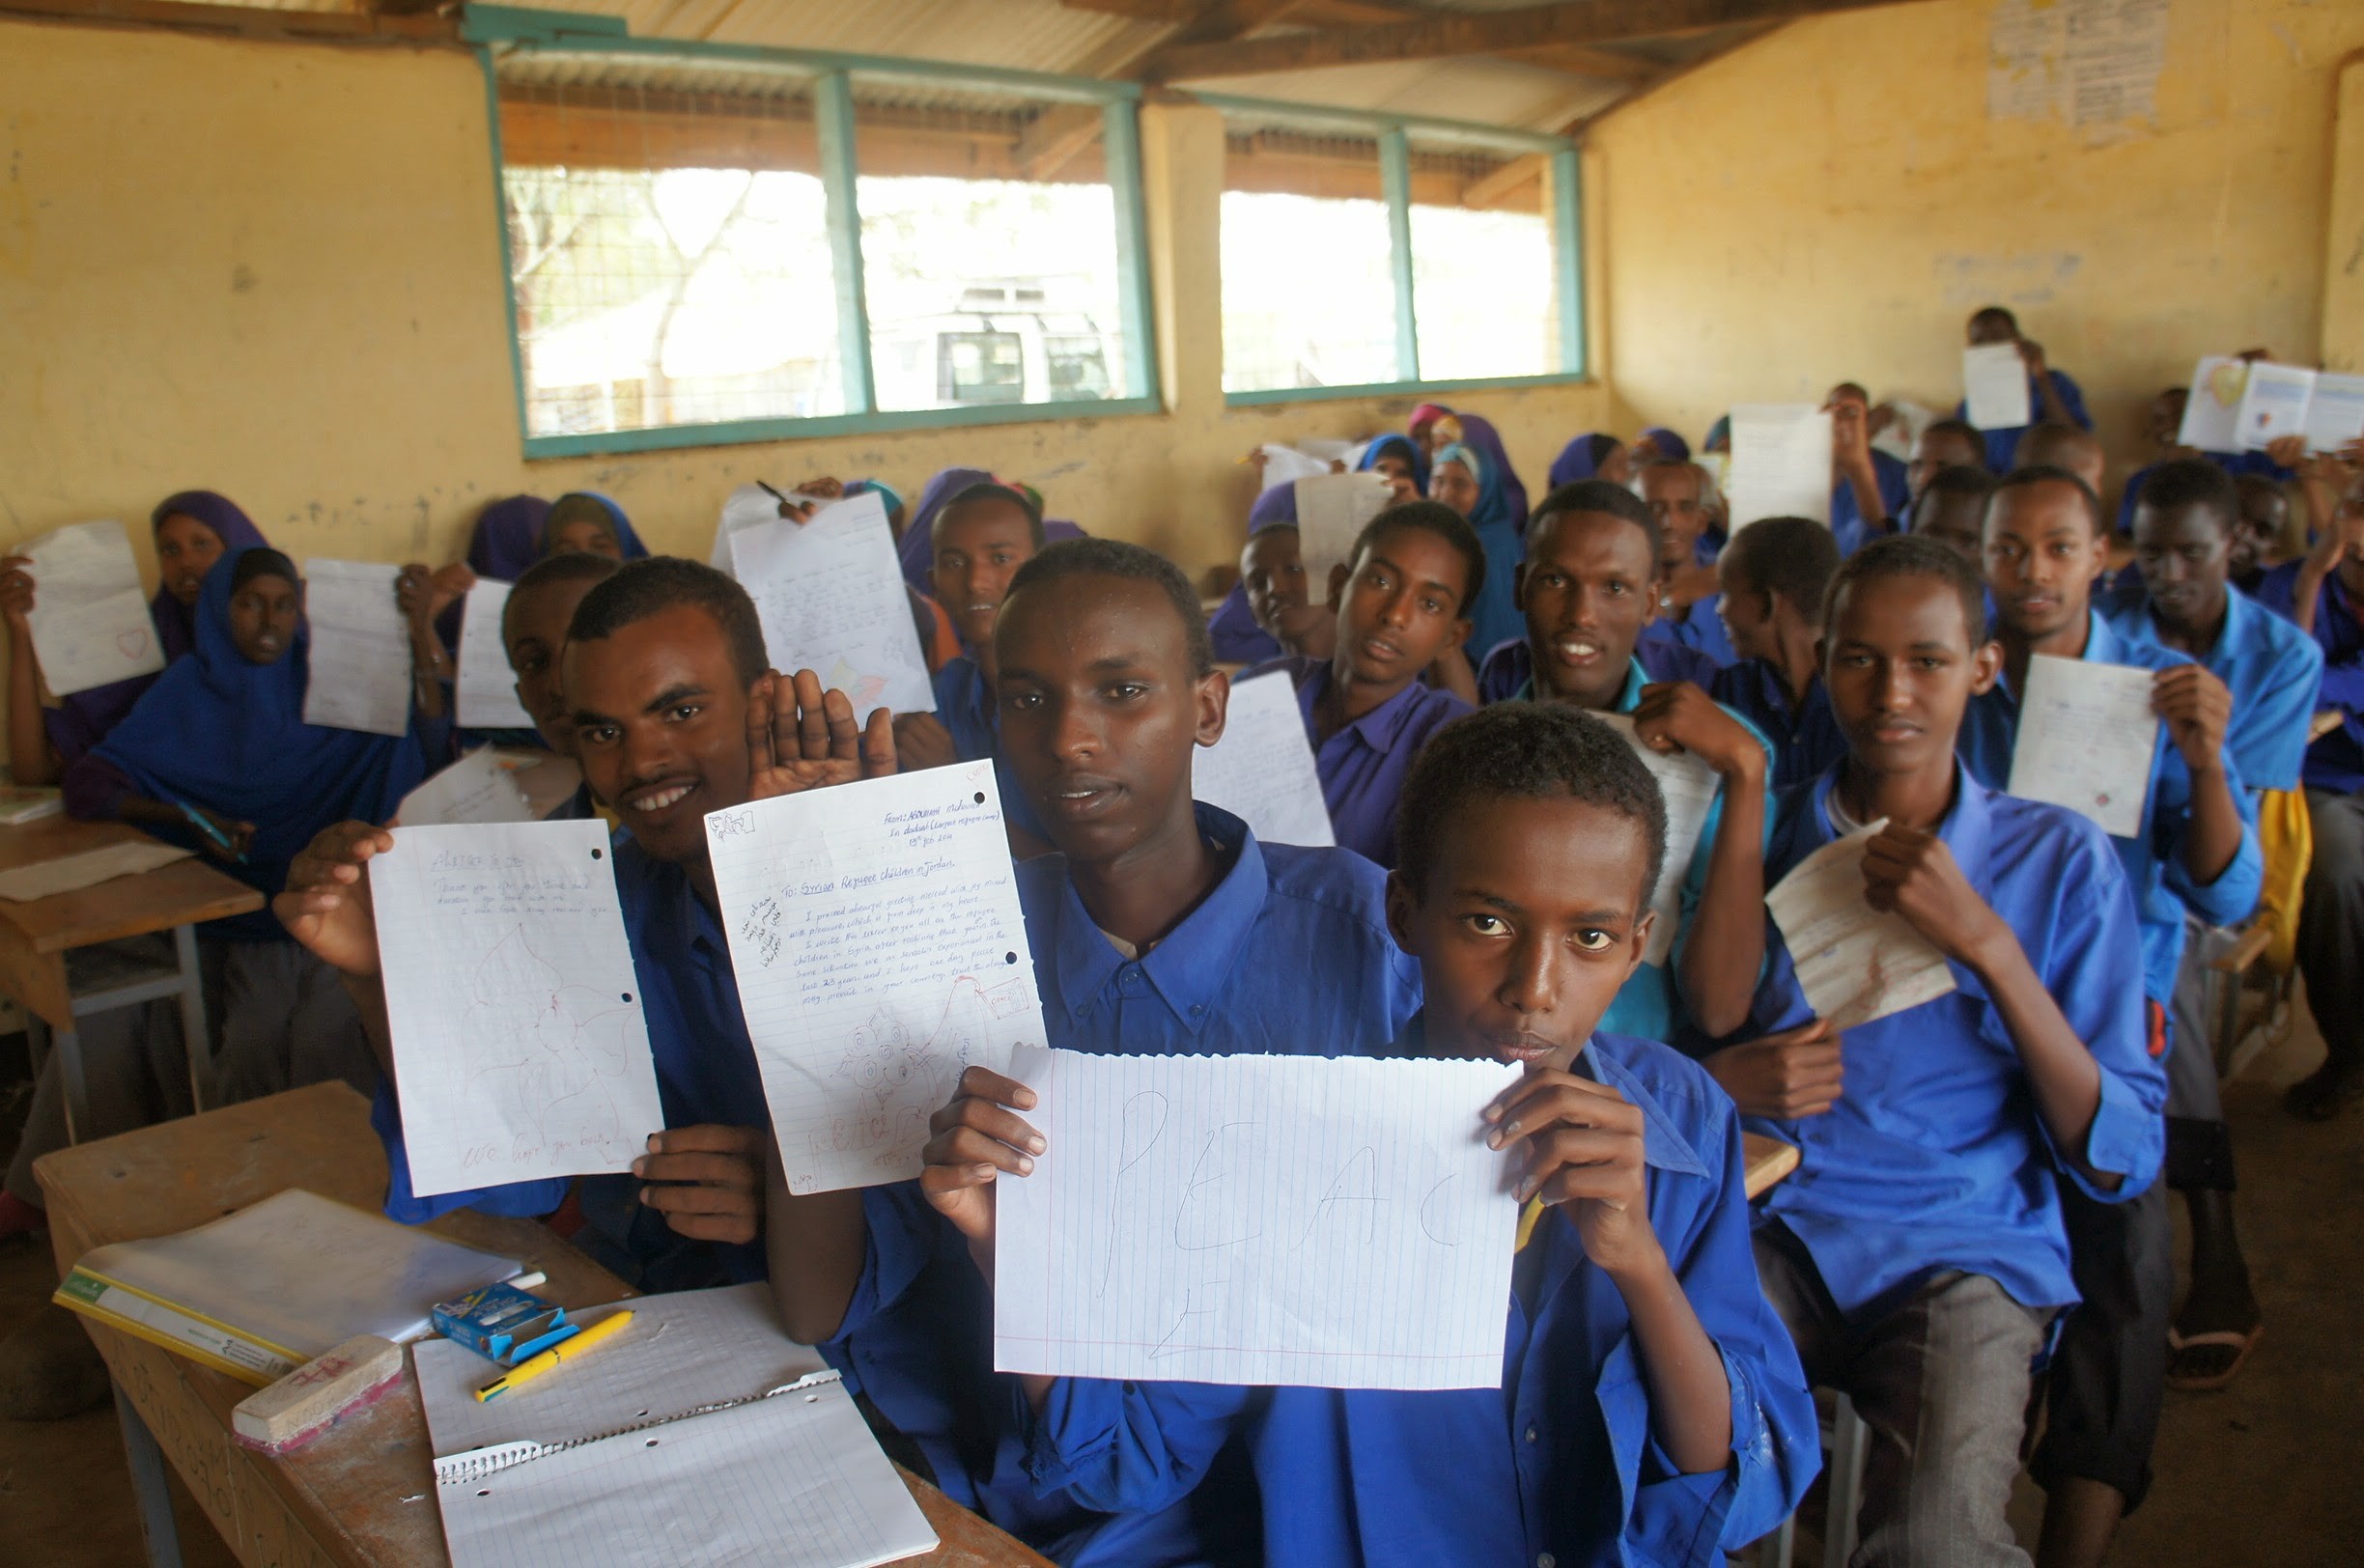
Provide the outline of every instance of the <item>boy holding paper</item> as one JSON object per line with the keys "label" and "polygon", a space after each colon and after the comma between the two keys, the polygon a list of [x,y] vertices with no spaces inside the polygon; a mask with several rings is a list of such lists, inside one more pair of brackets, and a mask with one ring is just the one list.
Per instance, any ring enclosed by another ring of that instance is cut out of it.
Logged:
{"label": "boy holding paper", "polygon": [[[2090,430],[2093,423],[2077,384],[2065,373],[2050,368],[2041,345],[2022,337],[2013,313],[1996,305],[1976,311],[1966,324],[1966,342],[1971,349],[2005,344],[2014,345],[2025,366],[2030,391],[2029,403],[2035,423],[2056,423]],[[1984,429],[1984,462],[1997,475],[2010,471],[2018,441],[2027,425]],[[1966,399],[1956,409],[1956,417],[1968,423],[1970,416]]]}
{"label": "boy holding paper", "polygon": [[1872,1429],[1857,1563],[2023,1562],[2004,1514],[2017,1462],[2032,1364],[2054,1313],[2077,1301],[2058,1190],[2070,1184],[2098,1202],[2125,1202],[2147,1189],[2159,1163],[2163,1081],[2145,1047],[2141,1007],[2123,971],[2135,943],[2135,911],[2125,876],[2097,826],[2069,812],[1991,791],[1956,755],[1967,709],[1997,678],[2002,653],[1984,639],[1980,579],[1956,554],[1924,539],[1876,541],[1839,569],[1827,601],[1823,677],[1849,750],[1816,780],[1784,793],[1766,866],[1782,906],[1789,872],[1838,867],[1833,896],[1783,921],[1757,1016],[1773,1033],[1705,1059],[1752,1127],[1800,1144],[1809,1179],[1782,1183],[1766,1196],[1755,1245],[1765,1292],[1793,1333],[1810,1380],[1844,1389]]}
{"label": "boy holding paper", "polygon": [[1715,672],[1706,688],[1719,703],[1777,742],[1771,781],[1778,790],[1815,777],[1844,753],[1844,742],[1819,677],[1822,603],[1843,557],[1829,529],[1806,518],[1772,518],[1753,523],[1731,542],[1717,563],[1723,588],[1720,612],[1741,660]]}

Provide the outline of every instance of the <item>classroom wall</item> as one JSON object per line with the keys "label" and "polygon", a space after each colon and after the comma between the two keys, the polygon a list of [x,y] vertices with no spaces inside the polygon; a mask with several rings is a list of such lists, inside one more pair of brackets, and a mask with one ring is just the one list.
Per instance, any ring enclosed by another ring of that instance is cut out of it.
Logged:
{"label": "classroom wall", "polygon": [[2265,345],[2286,360],[2312,363],[2323,354],[2335,79],[2341,59],[2364,44],[2364,6],[2342,0],[2171,0],[2152,114],[1994,117],[1990,65],[2011,53],[2012,24],[2102,8],[2087,0],[1932,0],[1796,22],[1608,116],[1589,137],[1609,311],[1607,368],[1624,429],[1664,421],[1694,436],[1734,401],[1816,399],[1843,378],[1949,410],[1958,396],[1963,321],[1981,304],[2002,302],[2083,387],[2114,460],[2136,457],[2145,404],[2160,387],[2184,381],[2198,354]]}

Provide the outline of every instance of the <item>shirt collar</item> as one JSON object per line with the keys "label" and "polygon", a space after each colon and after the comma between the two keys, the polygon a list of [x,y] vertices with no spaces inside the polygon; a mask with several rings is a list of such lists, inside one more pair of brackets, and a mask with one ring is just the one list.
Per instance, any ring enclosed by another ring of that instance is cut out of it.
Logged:
{"label": "shirt collar", "polygon": [[[1971,776],[1957,750],[1956,755],[1954,799],[1938,826],[1937,832],[1973,886],[1984,897],[1991,885],[1987,868],[1987,853],[1992,834],[1992,809],[1988,792]],[[1816,847],[1838,838],[1830,818],[1829,798],[1845,764],[1843,759],[1828,768],[1813,787],[1813,819]]]}
{"label": "shirt collar", "polygon": [[[1633,713],[1638,707],[1642,690],[1649,682],[1649,677],[1638,658],[1630,655],[1625,679],[1617,697],[1608,712],[1620,714]],[[1529,701],[1535,700],[1534,679],[1531,676],[1514,694],[1511,700]]]}
{"label": "shirt collar", "polygon": [[[1403,727],[1410,722],[1423,703],[1427,689],[1417,677],[1402,689],[1377,707],[1343,725],[1337,734],[1352,733],[1371,749],[1383,753],[1392,752]],[[1314,728],[1316,705],[1333,681],[1333,667],[1327,662],[1316,665],[1298,696],[1309,730]]]}
{"label": "shirt collar", "polygon": [[1258,842],[1241,819],[1202,801],[1194,805],[1197,828],[1231,863],[1206,897],[1138,961],[1127,960],[1113,948],[1084,906],[1071,878],[1064,878],[1055,938],[1060,999],[1072,1017],[1084,1017],[1123,966],[1136,962],[1179,1023],[1195,1035],[1204,1026],[1216,997],[1247,957],[1246,949],[1269,895],[1270,880]]}

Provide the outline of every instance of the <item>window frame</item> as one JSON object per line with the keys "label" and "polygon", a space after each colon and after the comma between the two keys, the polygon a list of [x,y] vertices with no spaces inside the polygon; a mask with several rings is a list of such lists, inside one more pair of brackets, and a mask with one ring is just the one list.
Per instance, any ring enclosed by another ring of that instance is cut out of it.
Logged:
{"label": "window frame", "polygon": [[[469,6],[463,38],[475,47],[485,83],[494,204],[518,430],[528,461],[911,431],[1163,412],[1146,246],[1139,120],[1140,84],[889,57],[629,37],[621,18]],[[695,63],[719,61],[776,66],[811,79],[836,292],[840,364],[847,413],[815,417],[776,417],[562,434],[537,434],[532,431],[509,228],[500,114],[498,60],[518,54],[600,54]],[[1115,397],[893,411],[878,408],[861,260],[860,218],[856,193],[856,129],[852,76],[857,74],[1010,90],[1045,102],[1100,106],[1103,154],[1116,214],[1117,285],[1126,374]]]}
{"label": "window frame", "polygon": [[[1388,209],[1398,367],[1411,366],[1410,378],[1381,382],[1225,392],[1225,405],[1234,407],[1461,391],[1575,384],[1589,379],[1581,155],[1573,139],[1445,119],[1360,111],[1197,92],[1194,98],[1229,116],[1347,129],[1377,137],[1383,198]],[[1539,375],[1442,380],[1420,378],[1411,222],[1410,137],[1424,130],[1519,155],[1541,154],[1550,158],[1555,292],[1559,301],[1559,370]]]}

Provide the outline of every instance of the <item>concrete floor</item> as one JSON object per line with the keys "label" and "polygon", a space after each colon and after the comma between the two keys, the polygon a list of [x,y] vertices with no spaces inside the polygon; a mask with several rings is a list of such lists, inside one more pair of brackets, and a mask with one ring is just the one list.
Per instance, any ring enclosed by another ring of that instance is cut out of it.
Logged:
{"label": "concrete floor", "polygon": [[[2323,1126],[2300,1125],[2280,1109],[2279,1087],[2309,1071],[2322,1052],[2302,1004],[2291,1042],[2254,1064],[2226,1094],[2243,1182],[2237,1208],[2268,1331],[2235,1386],[2214,1394],[2169,1394],[2152,1499],[2125,1525],[2111,1561],[2125,1568],[2349,1568],[2364,1558],[2364,1326],[2356,1304],[2364,1296],[2364,1107]],[[42,1425],[0,1421],[0,1560],[14,1568],[133,1568],[144,1560],[113,1413],[105,1409]],[[41,1311],[55,1281],[45,1242],[0,1244],[0,1335]],[[235,1559],[176,1482],[184,1558],[189,1568],[224,1568]],[[2023,1479],[2012,1512],[2024,1540],[2032,1541],[2041,1497]],[[13,1119],[0,1110],[0,1148],[14,1143]],[[15,1088],[0,1056],[0,1105]]]}

